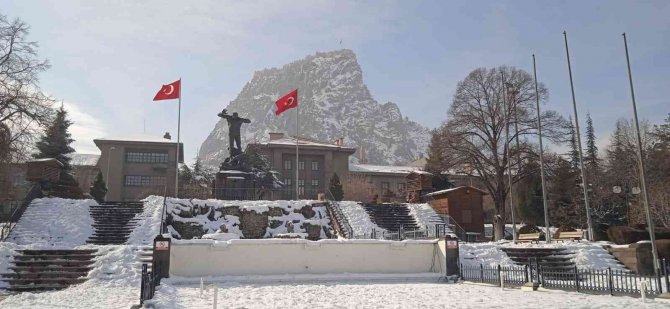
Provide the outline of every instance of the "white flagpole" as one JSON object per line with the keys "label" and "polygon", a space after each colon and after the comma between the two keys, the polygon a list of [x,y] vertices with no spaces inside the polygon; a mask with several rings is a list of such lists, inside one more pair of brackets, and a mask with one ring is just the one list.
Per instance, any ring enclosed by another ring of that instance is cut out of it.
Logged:
{"label": "white flagpole", "polygon": [[298,120],[299,110],[299,106],[296,106],[296,165],[295,163],[296,169],[296,176],[295,174],[296,179],[295,183],[296,189],[296,200],[300,199],[299,198],[299,157],[298,152],[299,132],[299,124]]}
{"label": "white flagpole", "polygon": [[181,101],[182,96],[181,89],[182,91],[181,77],[179,80],[179,89],[178,110],[178,126],[177,139],[176,158],[176,162],[175,167],[176,165],[175,186],[175,198],[179,197],[178,196],[178,186],[179,180],[178,181],[179,174],[178,176],[179,170],[179,165],[180,143],[180,123]]}

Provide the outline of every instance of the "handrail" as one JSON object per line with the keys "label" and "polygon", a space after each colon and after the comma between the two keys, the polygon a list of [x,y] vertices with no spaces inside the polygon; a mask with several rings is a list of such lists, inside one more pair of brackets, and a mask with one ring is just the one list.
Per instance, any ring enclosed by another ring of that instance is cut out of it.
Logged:
{"label": "handrail", "polygon": [[24,212],[34,199],[40,197],[42,193],[42,189],[41,184],[35,182],[24,198],[22,204],[14,209],[8,217],[5,223],[0,230],[0,241],[3,241],[8,238],[9,235]]}
{"label": "handrail", "polygon": [[347,218],[342,212],[338,202],[334,197],[329,189],[325,189],[325,194],[327,202],[326,207],[332,212],[334,221],[335,221],[337,226],[340,230],[338,231],[343,237],[348,238],[353,238],[353,230],[349,223]]}
{"label": "handrail", "polygon": [[464,228],[459,225],[455,219],[449,215],[442,215],[445,216],[448,220],[447,224],[450,228],[453,224],[457,229],[454,231],[458,237],[463,241],[467,241],[467,232]]}

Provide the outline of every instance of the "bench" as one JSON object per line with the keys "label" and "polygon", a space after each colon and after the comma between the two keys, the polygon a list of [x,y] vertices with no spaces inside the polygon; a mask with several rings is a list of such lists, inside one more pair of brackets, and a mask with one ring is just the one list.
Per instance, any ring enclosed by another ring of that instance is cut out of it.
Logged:
{"label": "bench", "polygon": [[539,242],[540,234],[541,233],[529,233],[525,234],[519,234],[517,237],[517,241],[522,242]]}
{"label": "bench", "polygon": [[575,231],[568,231],[560,232],[558,235],[557,240],[559,240],[563,241],[568,240],[575,241],[575,240],[579,241],[583,239],[583,230],[579,229]]}

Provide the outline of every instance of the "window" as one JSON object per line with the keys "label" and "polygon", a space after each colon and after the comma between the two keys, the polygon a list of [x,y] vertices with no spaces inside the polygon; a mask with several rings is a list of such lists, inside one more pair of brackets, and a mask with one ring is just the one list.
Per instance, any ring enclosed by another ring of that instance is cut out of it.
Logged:
{"label": "window", "polygon": [[461,222],[465,224],[473,223],[472,222],[472,211],[470,210],[462,210],[461,215],[462,215],[462,219]]}
{"label": "window", "polygon": [[299,161],[298,165],[298,169],[300,170],[304,170],[305,168],[305,161]]}
{"label": "window", "polygon": [[286,186],[290,187],[292,184],[292,179],[290,178],[285,178],[287,179],[283,179],[285,180],[283,181],[285,185]]}
{"label": "window", "polygon": [[318,171],[319,169],[319,162],[317,161],[312,161],[311,164],[311,169],[314,171]]}
{"label": "window", "polygon": [[166,183],[166,177],[162,176],[153,176],[131,175],[126,175],[124,182],[125,186],[164,186]]}
{"label": "window", "polygon": [[397,186],[397,191],[400,193],[404,193],[406,188],[406,187],[405,183],[398,183]]}
{"label": "window", "polygon": [[314,179],[311,181],[311,185],[314,189],[315,188],[319,187],[319,181],[318,179]]}
{"label": "window", "polygon": [[382,194],[385,194],[390,191],[390,189],[389,191],[390,186],[389,182],[381,182],[381,188]]}
{"label": "window", "polygon": [[168,156],[167,152],[143,152],[131,151],[126,153],[126,162],[131,163],[168,163]]}
{"label": "window", "polygon": [[287,170],[291,170],[292,168],[292,161],[290,160],[284,160],[284,169]]}
{"label": "window", "polygon": [[305,193],[305,180],[303,179],[299,179],[298,182],[298,191],[300,195],[304,195]]}

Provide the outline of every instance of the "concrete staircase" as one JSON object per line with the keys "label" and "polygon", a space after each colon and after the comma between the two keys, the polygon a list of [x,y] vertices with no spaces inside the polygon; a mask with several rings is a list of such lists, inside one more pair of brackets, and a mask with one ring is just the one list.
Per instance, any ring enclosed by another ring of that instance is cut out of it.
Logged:
{"label": "concrete staircase", "polygon": [[93,267],[96,249],[80,250],[70,250],[60,249],[58,250],[17,250],[13,258],[12,265],[8,269],[13,271],[13,273],[5,273],[0,275],[9,285],[6,290],[16,292],[32,292],[64,289],[71,285],[81,283],[87,280],[86,276]]}
{"label": "concrete staircase", "polygon": [[93,226],[95,230],[93,235],[87,241],[87,243],[100,245],[123,244],[127,241],[129,235],[136,225],[137,220],[136,215],[143,212],[143,206],[142,202],[106,202],[98,206],[91,206],[89,212],[94,221]]}
{"label": "concrete staircase", "polygon": [[414,230],[418,228],[417,222],[411,214],[408,208],[404,205],[368,205],[364,207],[371,220],[378,226],[387,230],[390,232],[398,232],[401,225],[405,232]]}

